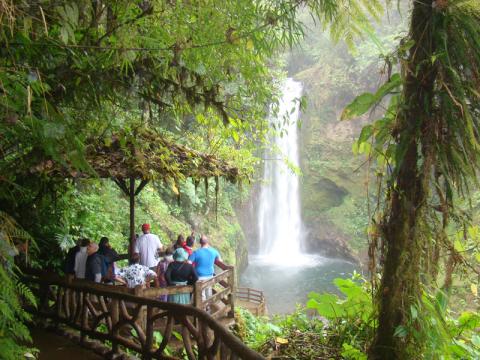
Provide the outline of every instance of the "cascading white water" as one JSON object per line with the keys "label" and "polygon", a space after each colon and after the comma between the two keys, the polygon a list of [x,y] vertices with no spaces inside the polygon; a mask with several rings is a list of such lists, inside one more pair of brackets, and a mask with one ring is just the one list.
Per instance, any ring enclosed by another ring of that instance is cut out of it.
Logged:
{"label": "cascading white water", "polygon": [[287,132],[282,136],[275,136],[273,142],[281,154],[269,152],[266,156],[259,208],[259,255],[266,255],[275,262],[283,262],[288,259],[301,255],[302,227],[299,192],[299,177],[289,169],[282,158],[284,157],[295,166],[299,165],[297,130],[297,122],[299,115],[299,99],[302,92],[302,84],[288,77],[282,87],[282,95],[276,120],[271,117],[270,121],[278,123],[287,115],[290,120],[286,128]]}
{"label": "cascading white water", "polygon": [[283,84],[281,100],[278,115],[269,121],[279,123],[287,115],[290,119],[286,134],[272,138],[272,146],[276,151],[266,151],[263,180],[258,208],[259,238],[259,254],[249,256],[249,265],[239,280],[242,286],[261,289],[266,297],[268,310],[270,314],[291,313],[297,303],[305,303],[308,292],[322,290],[335,291],[331,286],[334,278],[343,277],[350,271],[357,270],[354,265],[341,260],[325,258],[318,254],[304,253],[301,246],[304,231],[302,226],[298,176],[289,169],[284,160],[285,158],[295,166],[299,164],[297,129],[297,122],[299,115],[298,99],[302,92],[302,84],[289,78]]}

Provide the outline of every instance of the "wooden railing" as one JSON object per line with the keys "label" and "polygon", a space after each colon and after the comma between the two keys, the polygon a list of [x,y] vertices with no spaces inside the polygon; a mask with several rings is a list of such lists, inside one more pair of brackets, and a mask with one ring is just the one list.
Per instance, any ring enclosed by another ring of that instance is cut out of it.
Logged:
{"label": "wooden railing", "polygon": [[[250,349],[205,311],[196,307],[158,301],[158,300],[128,293],[127,289],[115,286],[89,283],[85,281],[70,281],[65,278],[51,275],[47,276],[28,276],[24,280],[32,285],[39,297],[39,303],[35,313],[50,320],[55,324],[63,324],[80,331],[81,343],[85,343],[88,337],[102,341],[110,347],[107,357],[114,357],[122,351],[121,346],[137,352],[144,359],[178,359],[174,356],[175,350],[184,351],[189,360],[196,359],[264,359],[261,355]],[[211,305],[216,302],[211,299],[201,300],[201,290],[205,287],[221,283],[229,279],[229,272],[218,274],[217,281],[210,280],[193,289],[197,303],[201,308]],[[215,299],[222,300],[226,296],[233,300],[233,293],[219,289],[214,295]],[[145,289],[145,294],[163,290],[169,292],[171,288],[165,289]],[[187,287],[175,287],[176,290],[187,291]],[[233,312],[233,301],[232,306],[227,308]]]}
{"label": "wooden railing", "polygon": [[[163,295],[179,294],[184,293],[189,293],[193,294],[192,303],[196,308],[211,312],[212,317],[216,319],[227,317],[234,318],[234,310],[235,296],[233,291],[235,278],[233,267],[229,266],[218,274],[207,280],[199,281],[193,286],[175,286],[164,288],[141,288],[129,289],[134,295],[151,298],[158,298]],[[206,299],[202,299],[202,292],[211,287],[213,295]]]}
{"label": "wooden railing", "polygon": [[238,287],[235,293],[236,298],[240,301],[248,303],[253,305],[248,309],[253,312],[257,315],[264,315],[266,311],[266,306],[265,299],[264,295],[262,291],[250,288],[244,287]]}

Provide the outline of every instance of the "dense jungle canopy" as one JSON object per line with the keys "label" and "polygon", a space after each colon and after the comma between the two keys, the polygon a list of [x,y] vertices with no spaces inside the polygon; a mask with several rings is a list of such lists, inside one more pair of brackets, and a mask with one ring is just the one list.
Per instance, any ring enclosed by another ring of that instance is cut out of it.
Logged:
{"label": "dense jungle canopy", "polygon": [[[480,251],[478,170],[480,151],[480,3],[476,0],[427,0],[403,1],[334,0],[196,1],[131,0],[57,1],[0,0],[0,312],[0,359],[20,359],[33,352],[29,330],[34,319],[22,308],[37,301],[21,280],[22,267],[61,271],[66,250],[82,237],[97,239],[107,234],[119,252],[127,252],[129,233],[127,197],[115,186],[127,178],[150,181],[137,198],[136,223],[153,222],[157,234],[166,242],[194,228],[210,235],[228,263],[243,267],[246,262],[248,237],[239,220],[238,210],[246,199],[255,200],[255,184],[259,176],[262,149],[270,147],[271,133],[283,134],[288,118],[270,126],[266,117],[277,109],[279,83],[288,71],[312,89],[306,100],[299,99],[306,114],[319,123],[308,125],[304,150],[311,161],[305,176],[306,217],[315,223],[320,213],[313,209],[319,201],[328,210],[335,207],[326,195],[315,190],[316,183],[331,186],[333,176],[340,185],[347,176],[335,172],[339,166],[345,172],[357,172],[350,150],[359,155],[368,188],[364,197],[362,184],[349,185],[348,205],[324,217],[349,235],[354,255],[364,252],[368,258],[368,275],[334,281],[342,295],[312,293],[306,306],[328,321],[328,327],[317,317],[309,318],[303,309],[277,320],[257,318],[240,309],[237,336],[264,355],[283,355],[291,358],[398,359],[472,359],[480,357],[480,325],[478,283],[480,276]],[[350,147],[335,148],[330,140],[314,140],[313,135],[328,138],[325,117],[354,124],[356,139],[342,139]],[[309,55],[303,63],[293,62],[303,48]],[[350,101],[343,110],[338,108],[338,97]],[[325,149],[331,151],[336,162],[326,161]],[[388,24],[393,16],[406,27]],[[282,346],[269,346],[280,338]],[[358,206],[361,197],[368,206]]]}

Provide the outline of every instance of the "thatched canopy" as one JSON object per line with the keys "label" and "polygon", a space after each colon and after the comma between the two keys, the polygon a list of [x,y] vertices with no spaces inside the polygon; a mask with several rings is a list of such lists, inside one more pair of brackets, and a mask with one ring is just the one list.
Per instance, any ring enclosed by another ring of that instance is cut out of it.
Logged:
{"label": "thatched canopy", "polygon": [[[59,162],[32,151],[29,159],[31,174],[41,174],[54,178],[111,178],[129,199],[130,203],[130,232],[129,255],[133,255],[133,248],[135,241],[135,198],[150,180],[172,180],[176,182],[190,176],[195,179],[216,177],[216,191],[218,191],[218,178],[223,177],[234,183],[241,175],[238,169],[212,155],[207,155],[191,149],[150,130],[142,130],[135,133],[114,135],[108,138],[92,140],[86,147],[83,166],[74,166],[67,161]],[[136,180],[141,180],[137,186]]]}
{"label": "thatched canopy", "polygon": [[32,173],[40,173],[56,178],[88,178],[93,177],[123,179],[139,179],[143,180],[166,179],[179,180],[188,177],[196,179],[211,177],[225,177],[230,181],[234,182],[241,176],[238,168],[231,166],[228,162],[219,159],[213,155],[205,154],[176,143],[152,131],[144,131],[125,136],[115,135],[109,138],[94,141],[86,147],[85,162],[84,170],[79,170],[68,164],[62,164],[51,159],[40,159],[30,169]]}

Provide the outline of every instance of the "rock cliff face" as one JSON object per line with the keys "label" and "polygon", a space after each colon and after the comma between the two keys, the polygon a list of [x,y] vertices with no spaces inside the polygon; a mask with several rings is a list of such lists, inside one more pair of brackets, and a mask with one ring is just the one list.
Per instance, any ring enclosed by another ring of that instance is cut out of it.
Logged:
{"label": "rock cliff face", "polygon": [[304,84],[304,93],[308,104],[302,115],[302,128],[300,133],[301,165],[302,174],[301,189],[303,222],[306,228],[305,247],[307,251],[317,252],[330,257],[340,257],[352,260],[358,260],[357,255],[366,244],[366,237],[362,227],[367,226],[367,218],[364,185],[366,173],[361,167],[363,159],[352,154],[352,144],[358,136],[363,122],[340,122],[339,117],[344,106],[348,103],[350,96],[341,92],[333,83],[331,88],[322,86],[318,79],[324,75],[320,69],[314,67],[295,74],[296,78]]}
{"label": "rock cliff face", "polygon": [[242,262],[244,266],[243,270],[248,264],[248,253],[253,254],[257,253],[258,249],[258,208],[257,208],[260,195],[260,186],[257,184],[253,184],[248,199],[237,204],[236,209],[237,217],[243,231],[246,241],[246,250],[247,260]]}
{"label": "rock cliff face", "polygon": [[[328,36],[311,24],[311,30],[302,45],[287,55],[288,72],[290,76],[303,83],[307,105],[301,116],[300,147],[301,169],[303,174],[301,182],[303,222],[306,228],[305,249],[331,256],[364,261],[367,244],[368,210],[368,186],[371,180],[365,156],[355,156],[352,150],[352,146],[366,123],[382,116],[382,107],[360,119],[349,121],[340,121],[343,109],[357,96],[365,92],[373,92],[385,78],[385,65],[380,59],[380,52],[387,53],[389,48],[393,47],[395,36],[402,31],[404,25],[399,14],[393,13],[389,22],[377,24],[378,43],[382,43],[383,49],[379,49],[372,40],[358,41],[354,53],[341,44],[335,45],[328,40]],[[370,189],[370,194],[374,193],[375,189]]]}

